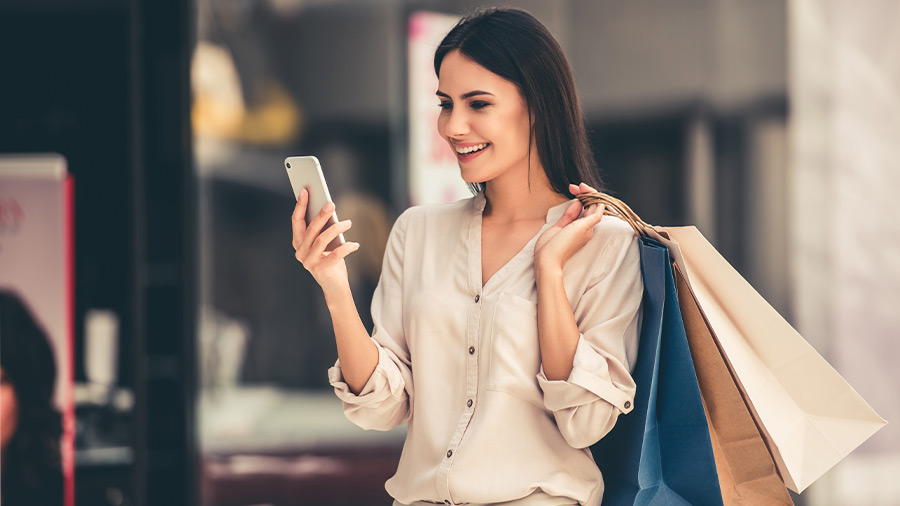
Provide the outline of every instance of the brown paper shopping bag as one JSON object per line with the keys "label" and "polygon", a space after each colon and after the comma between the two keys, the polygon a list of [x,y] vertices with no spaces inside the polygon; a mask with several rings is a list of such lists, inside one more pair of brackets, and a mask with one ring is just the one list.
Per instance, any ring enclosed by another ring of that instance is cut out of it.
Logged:
{"label": "brown paper shopping bag", "polygon": [[735,382],[683,274],[676,267],[675,280],[680,309],[692,357],[706,412],[724,506],[789,506],[793,504],[758,427]]}

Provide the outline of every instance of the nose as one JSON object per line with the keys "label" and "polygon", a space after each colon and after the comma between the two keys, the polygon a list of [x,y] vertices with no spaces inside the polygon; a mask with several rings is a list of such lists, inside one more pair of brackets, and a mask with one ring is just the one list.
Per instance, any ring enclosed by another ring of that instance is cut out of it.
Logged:
{"label": "nose", "polygon": [[456,107],[441,116],[439,123],[442,123],[444,137],[455,138],[463,137],[469,133],[468,119],[461,107]]}

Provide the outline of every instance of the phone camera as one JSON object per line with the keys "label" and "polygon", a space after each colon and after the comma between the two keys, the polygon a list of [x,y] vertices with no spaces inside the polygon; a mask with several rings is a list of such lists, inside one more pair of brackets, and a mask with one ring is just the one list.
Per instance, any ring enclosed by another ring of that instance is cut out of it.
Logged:
{"label": "phone camera", "polygon": [[287,163],[286,166],[288,169],[291,168],[291,164],[289,163]]}

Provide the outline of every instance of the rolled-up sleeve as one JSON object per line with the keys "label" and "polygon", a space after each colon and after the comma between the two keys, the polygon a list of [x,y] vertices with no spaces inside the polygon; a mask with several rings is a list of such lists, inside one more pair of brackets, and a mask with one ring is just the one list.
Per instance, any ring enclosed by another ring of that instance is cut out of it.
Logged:
{"label": "rolled-up sleeve", "polygon": [[643,294],[643,284],[640,267],[640,253],[636,237],[630,231],[622,230],[611,236],[600,254],[586,270],[591,271],[591,279],[586,290],[575,306],[574,311],[580,334],[573,361],[572,371],[566,380],[549,380],[541,367],[537,376],[545,407],[553,413],[561,433],[570,445],[577,448],[586,448],[599,440],[611,430],[620,414],[630,412],[633,408],[635,385],[630,373],[635,361],[640,327],[640,311]]}
{"label": "rolled-up sleeve", "polygon": [[373,323],[373,331],[371,338],[378,350],[379,357],[375,370],[359,393],[355,395],[344,380],[339,358],[328,371],[328,378],[336,394],[342,401],[345,415],[350,421],[364,429],[377,430],[389,430],[407,421],[411,415],[411,402],[414,394],[409,351],[403,328],[402,307],[403,296],[402,283],[405,224],[408,211],[399,216],[392,229],[385,252],[381,275],[373,295],[371,308]]}

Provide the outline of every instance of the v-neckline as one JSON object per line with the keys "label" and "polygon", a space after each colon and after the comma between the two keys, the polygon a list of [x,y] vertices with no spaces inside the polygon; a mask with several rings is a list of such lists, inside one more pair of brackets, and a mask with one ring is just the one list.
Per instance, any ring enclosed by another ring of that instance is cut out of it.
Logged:
{"label": "v-neckline", "polygon": [[490,292],[493,287],[502,281],[513,267],[523,261],[534,257],[534,245],[540,236],[550,224],[556,222],[575,199],[570,200],[549,208],[545,217],[545,221],[537,233],[531,238],[485,282],[482,282],[483,276],[482,241],[483,219],[483,213],[486,202],[484,194],[480,192],[473,197],[473,208],[469,226],[470,264],[470,283],[476,290],[476,294],[484,295]]}

